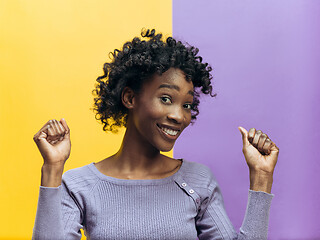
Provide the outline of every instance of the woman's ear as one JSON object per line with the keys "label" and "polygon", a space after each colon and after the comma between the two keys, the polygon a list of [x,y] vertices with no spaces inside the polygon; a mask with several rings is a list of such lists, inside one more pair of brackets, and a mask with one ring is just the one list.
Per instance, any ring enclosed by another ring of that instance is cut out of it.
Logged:
{"label": "woman's ear", "polygon": [[121,97],[122,102],[125,107],[129,109],[132,109],[134,105],[135,97],[134,99],[135,95],[134,91],[130,88],[129,87],[125,87],[122,92]]}

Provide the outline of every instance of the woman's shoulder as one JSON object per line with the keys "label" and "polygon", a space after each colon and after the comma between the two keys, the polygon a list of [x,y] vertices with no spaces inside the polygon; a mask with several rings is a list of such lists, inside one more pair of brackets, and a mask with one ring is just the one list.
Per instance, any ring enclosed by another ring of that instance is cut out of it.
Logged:
{"label": "woman's shoulder", "polygon": [[217,182],[212,171],[207,165],[197,162],[187,160],[183,159],[184,163],[184,167],[182,172],[181,174],[184,180],[196,187],[203,187],[207,188],[211,186],[212,187],[218,184],[217,183]]}
{"label": "woman's shoulder", "polygon": [[84,189],[91,188],[99,179],[96,174],[92,170],[94,163],[91,163],[84,166],[68,170],[63,174],[62,179],[63,183],[70,189],[70,188],[75,189]]}
{"label": "woman's shoulder", "polygon": [[213,175],[212,170],[206,165],[202,163],[197,162],[184,159],[183,160],[185,166],[184,171],[190,174],[194,174],[199,176],[208,177]]}

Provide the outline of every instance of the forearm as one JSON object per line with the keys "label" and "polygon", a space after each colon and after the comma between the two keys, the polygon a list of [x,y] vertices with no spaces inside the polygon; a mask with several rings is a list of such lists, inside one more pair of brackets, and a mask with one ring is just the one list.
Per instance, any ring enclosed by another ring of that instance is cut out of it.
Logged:
{"label": "forearm", "polygon": [[41,172],[41,186],[46,187],[57,187],[61,185],[63,170],[64,170],[64,166],[53,166],[44,164],[42,167]]}
{"label": "forearm", "polygon": [[240,240],[251,239],[268,240],[268,235],[269,215],[271,203],[274,195],[265,192],[260,190],[256,191],[249,190],[249,193],[247,207],[245,215],[240,231],[238,239]]}
{"label": "forearm", "polygon": [[61,208],[61,196],[62,198],[61,186],[57,188],[49,187],[49,188],[41,186],[40,189],[37,210],[32,239],[35,240],[39,240],[46,239],[50,240],[57,239],[65,239],[63,227],[64,225],[62,221]]}
{"label": "forearm", "polygon": [[250,170],[250,189],[254,191],[260,191],[268,193],[271,193],[271,190],[273,182],[273,174],[271,173],[266,173],[262,171]]}
{"label": "forearm", "polygon": [[[75,239],[79,240],[81,237],[80,229],[82,226],[81,214],[78,205],[75,201],[76,201],[71,195],[72,190],[68,188],[65,181],[62,183],[60,175],[64,171],[59,168],[51,168],[46,165],[42,169],[43,174],[42,177],[42,185],[40,187],[37,211],[33,232],[33,240],[39,240],[46,239],[50,240],[63,239]],[[67,228],[64,226],[70,226]]]}

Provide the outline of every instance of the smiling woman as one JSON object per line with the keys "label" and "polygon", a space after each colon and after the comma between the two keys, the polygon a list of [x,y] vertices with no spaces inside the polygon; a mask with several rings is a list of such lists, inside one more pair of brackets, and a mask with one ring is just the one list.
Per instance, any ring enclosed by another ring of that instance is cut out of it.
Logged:
{"label": "smiling woman", "polygon": [[162,34],[155,34],[154,30],[146,30],[140,35],[150,40],[146,41],[136,37],[131,41],[125,43],[121,51],[117,49],[112,53],[113,61],[109,63],[104,63],[104,75],[99,77],[97,80],[99,84],[93,92],[96,96],[95,101],[95,106],[96,116],[104,125],[103,130],[117,131],[117,127],[126,126],[128,115],[128,108],[122,104],[120,96],[125,85],[138,94],[143,84],[149,81],[154,77],[159,76],[171,68],[176,68],[181,70],[186,81],[192,82],[194,89],[194,99],[191,110],[192,112],[191,119],[195,120],[198,113],[199,95],[200,91],[205,94],[209,94],[213,97],[211,82],[212,77],[210,73],[213,69],[206,63],[202,63],[202,58],[197,55],[199,50],[191,46],[188,47],[169,36],[164,43],[162,39]]}
{"label": "smiling woman", "polygon": [[191,108],[193,101],[193,88],[193,84],[191,81],[187,81],[185,75],[180,69],[171,68],[161,75],[156,74],[148,81],[144,84],[139,94],[130,99],[130,91],[126,90],[123,95],[124,100],[124,104],[129,110],[127,126],[128,131],[134,131],[138,133],[134,138],[136,139],[140,136],[145,139],[147,144],[143,149],[148,149],[155,148],[161,151],[170,151],[173,147],[175,141],[186,127],[190,124],[191,118]]}
{"label": "smiling woman", "polygon": [[278,154],[278,149],[268,136],[260,131],[240,129],[243,136],[243,151],[250,169],[250,187],[247,211],[240,233],[236,233],[225,211],[220,189],[210,169],[199,163],[164,156],[159,151],[170,151],[183,130],[194,120],[199,113],[198,109],[200,92],[214,96],[212,92],[210,68],[207,63],[202,63],[202,58],[197,56],[198,50],[191,46],[186,46],[170,37],[164,41],[161,34],[155,34],[154,30],[148,30],[141,35],[148,40],[136,38],[124,44],[122,50],[114,50],[112,62],[104,64],[104,75],[97,79],[98,83],[94,92],[96,117],[102,122],[104,130],[116,132],[117,127],[125,126],[126,130],[120,149],[114,154],[101,161],[68,171],[62,176],[64,165],[70,154],[70,131],[65,120],[50,120],[35,134],[34,139],[44,159],[38,207],[33,239],[81,239],[80,229],[84,229],[88,238],[93,239],[196,239],[267,239],[269,209],[272,197],[271,191],[272,177]]}

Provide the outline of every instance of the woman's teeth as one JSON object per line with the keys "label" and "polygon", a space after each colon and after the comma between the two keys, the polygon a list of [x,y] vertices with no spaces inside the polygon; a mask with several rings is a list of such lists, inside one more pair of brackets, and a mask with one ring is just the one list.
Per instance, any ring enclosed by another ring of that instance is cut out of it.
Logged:
{"label": "woman's teeth", "polygon": [[178,131],[177,131],[170,129],[161,127],[162,130],[169,135],[175,136],[176,134],[177,136]]}

